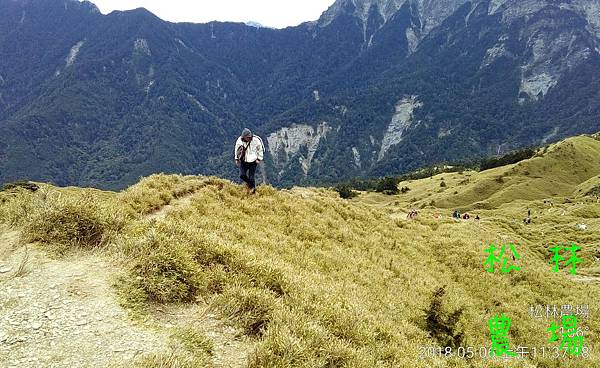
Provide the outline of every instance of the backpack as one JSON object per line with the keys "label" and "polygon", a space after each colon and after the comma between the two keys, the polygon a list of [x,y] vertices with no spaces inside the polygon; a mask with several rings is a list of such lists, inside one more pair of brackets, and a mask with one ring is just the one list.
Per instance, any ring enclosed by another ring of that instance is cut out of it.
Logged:
{"label": "backpack", "polygon": [[246,146],[243,142],[238,148],[237,152],[237,156],[239,160],[245,162],[245,159],[246,153],[251,143],[251,141],[249,141]]}

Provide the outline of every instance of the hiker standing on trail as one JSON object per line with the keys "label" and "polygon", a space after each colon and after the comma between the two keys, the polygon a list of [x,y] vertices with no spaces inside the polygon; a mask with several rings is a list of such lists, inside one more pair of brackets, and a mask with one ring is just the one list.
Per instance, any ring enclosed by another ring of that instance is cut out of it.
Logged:
{"label": "hiker standing on trail", "polygon": [[246,184],[251,194],[256,194],[255,181],[255,172],[258,164],[262,163],[265,149],[262,140],[259,136],[256,136],[246,127],[239,138],[237,139],[234,152],[236,165],[240,167],[240,177]]}

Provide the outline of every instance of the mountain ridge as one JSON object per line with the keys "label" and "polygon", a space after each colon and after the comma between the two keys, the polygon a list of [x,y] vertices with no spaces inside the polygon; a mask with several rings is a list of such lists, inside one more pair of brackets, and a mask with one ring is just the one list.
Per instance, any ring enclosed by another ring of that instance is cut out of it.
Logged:
{"label": "mountain ridge", "polygon": [[[53,180],[60,184],[85,184],[114,189],[136,182],[137,178],[157,171],[214,174],[234,178],[236,169],[230,164],[229,146],[245,125],[275,143],[266,163],[271,183],[283,186],[362,176],[397,174],[439,161],[481,156],[599,130],[597,93],[600,82],[594,70],[600,66],[595,17],[587,18],[597,3],[529,1],[521,3],[453,1],[450,16],[423,15],[423,10],[442,5],[415,1],[394,1],[384,17],[370,6],[382,1],[360,2],[371,11],[366,23],[354,13],[356,1],[338,1],[321,17],[341,9],[329,23],[308,23],[280,30],[250,27],[240,23],[168,23],[144,10],[99,14],[82,4],[70,7],[63,1],[38,2],[1,0],[0,5],[0,52],[6,56],[0,63],[0,182],[24,178]],[[292,129],[308,132],[290,149],[280,137]],[[415,108],[408,115],[401,102],[414,97]],[[426,17],[442,23],[428,30]],[[41,24],[53,32],[40,33]]]}

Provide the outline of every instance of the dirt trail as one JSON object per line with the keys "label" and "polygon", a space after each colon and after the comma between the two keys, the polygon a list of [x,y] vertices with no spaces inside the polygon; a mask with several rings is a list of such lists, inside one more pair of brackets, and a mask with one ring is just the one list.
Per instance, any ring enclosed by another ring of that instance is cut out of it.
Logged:
{"label": "dirt trail", "polygon": [[173,200],[170,203],[155,211],[149,214],[145,218],[145,220],[159,220],[164,218],[172,211],[176,208],[184,207],[190,205],[192,198],[195,194],[194,192]]}
{"label": "dirt trail", "polygon": [[[161,306],[155,311],[147,325],[133,322],[128,316],[127,311],[119,305],[114,289],[111,285],[111,277],[120,270],[104,255],[88,253],[72,254],[60,259],[53,259],[42,249],[36,246],[19,244],[19,233],[0,227],[0,367],[28,368],[59,367],[131,367],[136,359],[146,354],[168,354],[172,349],[171,329],[175,327],[193,327],[204,333],[213,342],[214,348],[211,366],[218,368],[244,367],[253,346],[249,340],[242,337],[239,331],[216,317],[204,303],[182,306]],[[193,193],[173,201],[143,220],[162,219],[175,208],[189,206]]]}
{"label": "dirt trail", "polygon": [[574,281],[587,283],[592,282],[600,282],[600,276],[579,275],[578,275],[571,278]]}
{"label": "dirt trail", "polygon": [[92,255],[75,255],[59,260],[50,259],[42,250],[31,246],[17,246],[18,236],[16,232],[0,233],[0,264],[8,271],[0,274],[0,366],[9,367],[128,367],[139,354],[164,351],[167,347],[168,339],[166,334],[153,331],[131,322],[125,310],[119,306],[114,291],[110,286],[109,277],[113,270],[110,264],[101,257]]}
{"label": "dirt trail", "polygon": [[[222,320],[218,319],[211,309],[209,305],[200,303],[186,306],[163,306],[155,308],[153,316],[157,323],[170,327],[191,327],[203,332],[207,337],[213,341],[214,347],[212,362],[212,366],[216,368],[230,368],[246,366],[248,357],[253,346],[250,340],[242,336],[241,331],[230,326]],[[145,217],[146,221],[165,219],[174,209],[189,206],[195,193],[191,193],[173,200],[167,205]]]}

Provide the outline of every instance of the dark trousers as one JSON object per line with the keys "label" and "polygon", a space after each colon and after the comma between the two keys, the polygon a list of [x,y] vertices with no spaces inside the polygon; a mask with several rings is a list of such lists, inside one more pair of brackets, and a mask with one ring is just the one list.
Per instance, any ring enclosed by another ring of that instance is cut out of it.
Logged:
{"label": "dark trousers", "polygon": [[247,184],[248,188],[253,189],[255,188],[255,172],[257,167],[257,163],[255,162],[247,163],[249,162],[243,162],[243,160],[240,164],[240,178]]}

